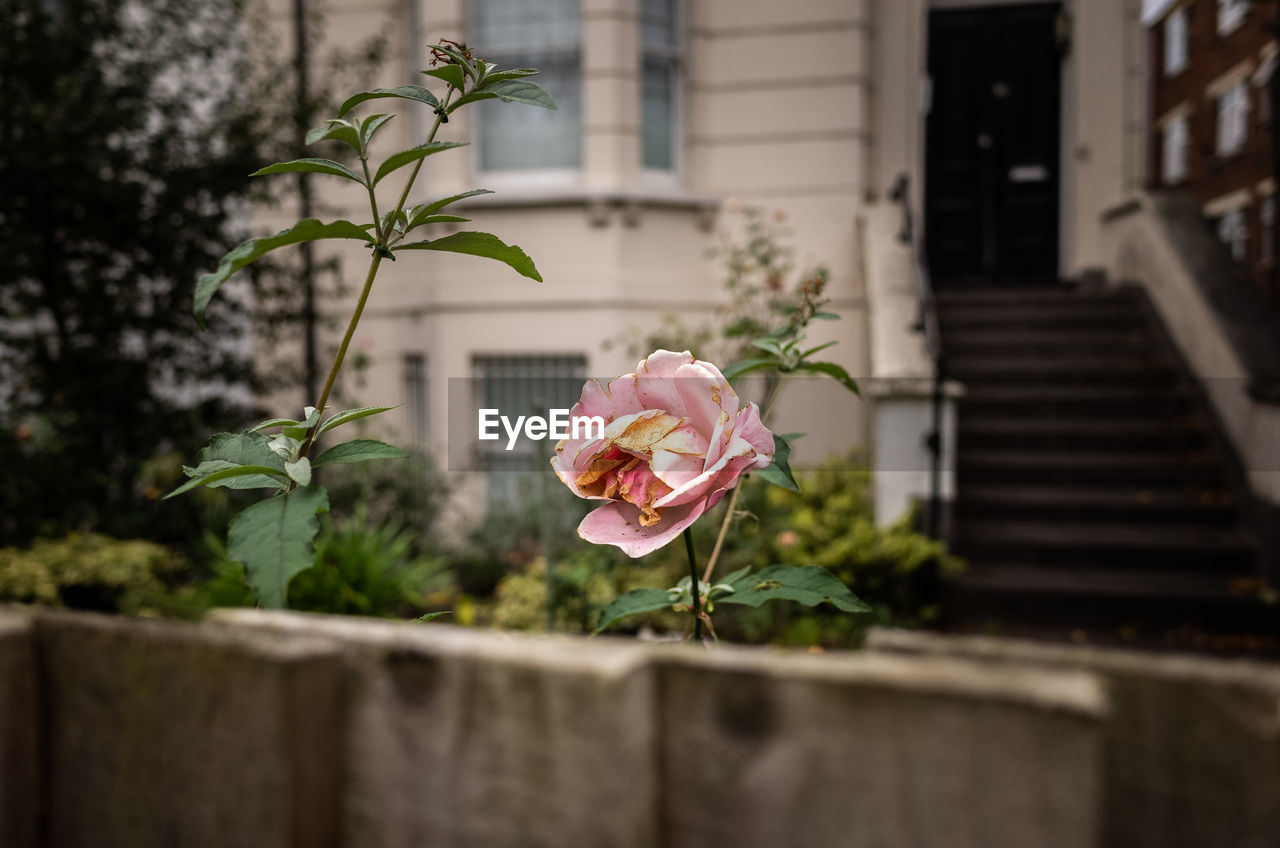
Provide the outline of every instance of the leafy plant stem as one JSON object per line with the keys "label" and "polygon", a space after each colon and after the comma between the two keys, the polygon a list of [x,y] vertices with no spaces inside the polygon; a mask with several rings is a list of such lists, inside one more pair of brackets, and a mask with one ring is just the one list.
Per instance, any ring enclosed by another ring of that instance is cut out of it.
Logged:
{"label": "leafy plant stem", "polygon": [[[332,365],[316,407],[323,412],[325,408],[372,289],[383,255],[380,251],[375,251],[362,291]],[[375,194],[369,178],[367,162],[362,156],[366,179],[370,183],[369,192],[378,246],[385,246],[385,237],[381,230]],[[419,160],[406,182],[394,212],[389,220],[393,222],[401,211],[422,165],[423,160]],[[433,142],[443,119],[443,111],[455,89],[450,85],[442,105],[442,113],[438,114],[427,138],[427,143]],[[300,451],[301,456],[306,456],[315,439],[319,427],[318,423],[310,432]]]}
{"label": "leafy plant stem", "polygon": [[691,530],[687,527],[683,533],[689,563],[692,601],[692,614],[694,618],[694,641],[701,641],[702,633],[701,607],[699,593],[699,581],[696,566],[696,557],[693,544]]}
{"label": "leafy plant stem", "polygon": [[[327,403],[368,299],[382,259],[382,254],[375,252],[361,293],[328,375],[316,407],[323,412]],[[320,426],[318,422],[310,432],[300,451],[300,455],[305,456],[313,443]]]}
{"label": "leafy plant stem", "polygon": [[[376,244],[385,244],[385,235],[382,228],[377,202],[376,195],[367,161],[367,153],[362,149],[360,153],[360,158],[370,202],[374,226]],[[391,221],[392,226],[395,221]]]}
{"label": "leafy plant stem", "polygon": [[[391,219],[395,220],[403,209],[411,189],[422,168],[424,160],[420,158],[414,166],[405,184]],[[441,104],[434,122],[426,140],[428,144],[434,141],[439,128],[443,122],[449,101],[456,89],[450,85]]]}

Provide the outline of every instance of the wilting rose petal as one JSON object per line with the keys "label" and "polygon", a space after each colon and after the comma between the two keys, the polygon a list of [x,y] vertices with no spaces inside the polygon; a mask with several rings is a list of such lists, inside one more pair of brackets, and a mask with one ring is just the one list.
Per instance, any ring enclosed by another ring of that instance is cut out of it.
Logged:
{"label": "wilting rose petal", "polygon": [[658,350],[637,365],[636,372],[611,380],[607,388],[589,380],[572,416],[599,416],[607,424],[602,438],[567,439],[559,444],[550,463],[561,480],[580,497],[611,501],[588,515],[579,526],[579,535],[591,542],[616,545],[633,557],[643,556],[671,541],[734,487],[742,473],[771,463],[775,444],[754,403],[741,408],[739,398],[716,366],[696,359],[690,354]]}

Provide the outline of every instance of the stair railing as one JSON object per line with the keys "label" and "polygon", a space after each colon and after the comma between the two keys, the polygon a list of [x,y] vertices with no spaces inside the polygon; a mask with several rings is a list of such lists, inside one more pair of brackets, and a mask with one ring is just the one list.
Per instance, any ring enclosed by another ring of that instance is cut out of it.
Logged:
{"label": "stair railing", "polygon": [[929,500],[926,531],[931,538],[940,538],[941,524],[942,419],[943,409],[944,361],[935,298],[929,274],[917,236],[910,198],[910,177],[902,172],[896,179],[889,197],[902,208],[902,225],[898,237],[899,241],[910,249],[918,307],[916,323],[909,329],[923,335],[926,351],[933,365],[931,396],[931,428],[924,438],[924,444],[930,455]]}

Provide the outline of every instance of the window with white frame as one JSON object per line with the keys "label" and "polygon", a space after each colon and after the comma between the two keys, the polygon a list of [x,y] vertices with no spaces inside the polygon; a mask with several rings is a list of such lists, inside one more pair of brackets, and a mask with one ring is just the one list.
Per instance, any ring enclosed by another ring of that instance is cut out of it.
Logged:
{"label": "window with white frame", "polygon": [[1250,0],[1218,0],[1218,34],[1227,35],[1239,28],[1243,23],[1246,17]]}
{"label": "window with white frame", "polygon": [[536,67],[540,72],[537,82],[553,96],[558,109],[515,108],[497,101],[478,103],[478,164],[481,171],[543,170],[577,169],[581,165],[582,63],[580,0],[471,0],[471,43],[481,49],[481,57],[502,67]]}
{"label": "window with white frame", "polygon": [[1188,131],[1188,119],[1185,112],[1169,120],[1163,127],[1161,137],[1161,177],[1164,184],[1173,184],[1182,181],[1187,175]]}
{"label": "window with white frame", "polygon": [[1248,134],[1249,95],[1246,81],[1242,80],[1225,91],[1217,100],[1217,151],[1219,155],[1229,155],[1237,152],[1244,147]]}
{"label": "window with white frame", "polygon": [[1220,240],[1230,251],[1232,258],[1238,262],[1242,262],[1246,259],[1247,239],[1247,232],[1245,218],[1245,206],[1239,206],[1225,212],[1217,219],[1217,234]]}
{"label": "window with white frame", "polygon": [[1188,61],[1188,24],[1186,7],[1179,7],[1171,12],[1166,18],[1163,26],[1164,72],[1165,76],[1173,76],[1185,69]]}
{"label": "window with white frame", "polygon": [[1269,267],[1275,262],[1275,193],[1262,197],[1259,213],[1259,260],[1265,266]]}
{"label": "window with white frame", "polygon": [[676,165],[677,95],[679,66],[677,12],[677,0],[641,0],[640,8],[641,48],[641,95],[642,165],[647,170],[673,171]]}

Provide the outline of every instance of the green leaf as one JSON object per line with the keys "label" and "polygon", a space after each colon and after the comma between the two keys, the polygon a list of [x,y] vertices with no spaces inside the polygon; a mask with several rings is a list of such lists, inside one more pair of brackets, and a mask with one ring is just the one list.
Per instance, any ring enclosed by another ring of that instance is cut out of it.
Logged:
{"label": "green leaf", "polygon": [[535,75],[539,73],[539,70],[528,68],[513,68],[499,71],[495,70],[487,73],[482,77],[481,88],[485,88],[494,83],[502,81]]}
{"label": "green leaf", "polygon": [[337,162],[328,159],[316,158],[305,158],[269,165],[251,174],[250,176],[259,176],[283,173],[305,172],[312,173],[320,173],[338,176],[354,181],[363,186],[365,182],[363,178],[347,167]]}
{"label": "green leaf", "polygon": [[200,277],[195,291],[194,313],[200,328],[205,328],[204,315],[210,300],[219,287],[233,274],[272,250],[293,244],[331,238],[357,239],[367,243],[371,239],[366,229],[345,220],[341,220],[326,224],[314,218],[309,218],[273,236],[246,240],[226,254],[222,259],[216,271]]}
{"label": "green leaf", "polygon": [[518,246],[506,244],[495,236],[482,232],[466,231],[448,235],[438,239],[399,245],[395,247],[396,251],[411,249],[447,251],[495,259],[508,265],[523,276],[542,282],[542,278],[538,272],[533,262]]}
{"label": "green leaf", "polygon": [[460,90],[464,88],[464,74],[462,68],[456,65],[443,65],[436,68],[432,68],[422,71],[423,74],[443,81],[455,88]]}
{"label": "green leaf", "polygon": [[375,114],[367,117],[360,125],[360,138],[362,142],[362,146],[366,148],[374,136],[380,128],[395,116],[392,114]]}
{"label": "green leaf", "polygon": [[395,406],[373,406],[367,407],[350,409],[339,412],[322,424],[317,432],[317,437],[332,429],[350,422],[396,408]]}
{"label": "green leaf", "polygon": [[615,599],[601,611],[595,633],[601,632],[620,619],[632,615],[671,607],[672,603],[669,599],[668,591],[664,589],[645,588],[631,591]]}
{"label": "green leaf", "polygon": [[843,367],[835,363],[827,362],[802,362],[796,366],[796,371],[803,371],[814,372],[828,375],[834,378],[843,386],[856,395],[861,395],[856,383]]}
{"label": "green leaf", "polygon": [[771,353],[777,356],[782,356],[783,352],[777,341],[768,337],[752,340],[752,345],[767,352]]}
{"label": "green leaf", "polygon": [[410,228],[435,223],[463,223],[472,221],[468,218],[454,215],[430,215],[423,217],[419,217],[413,220]]}
{"label": "green leaf", "polygon": [[801,354],[801,358],[804,359],[815,353],[838,344],[838,341],[833,341],[814,347]]}
{"label": "green leaf", "polygon": [[775,451],[772,463],[764,469],[756,473],[763,479],[782,488],[799,493],[800,489],[789,466],[790,445],[784,437],[774,434]]}
{"label": "green leaf", "polygon": [[295,461],[285,461],[284,466],[285,470],[289,478],[300,486],[306,486],[310,484],[311,480],[311,464],[307,457],[303,456]]}
{"label": "green leaf", "polygon": [[284,608],[289,580],[298,573],[314,565],[313,541],[320,527],[316,515],[329,509],[327,491],[319,485],[308,485],[250,506],[231,521],[228,537],[227,555],[229,560],[245,565],[247,581],[257,594],[260,603],[266,608]]}
{"label": "green leaf", "polygon": [[446,610],[444,611],[438,611],[425,614],[414,619],[415,622],[428,622],[445,615],[450,615],[453,611]]}
{"label": "green leaf", "polygon": [[361,151],[360,139],[355,128],[351,123],[338,119],[327,120],[328,127],[312,129],[308,132],[305,138],[306,145],[311,145],[323,140],[331,139],[340,141],[357,151]]}
{"label": "green leaf", "polygon": [[311,464],[314,469],[332,464],[360,462],[377,459],[397,459],[407,457],[408,453],[402,449],[377,440],[367,439],[358,439],[333,446],[314,459]]}
{"label": "green leaf", "polygon": [[757,358],[738,361],[727,366],[722,372],[726,378],[732,380],[751,372],[765,368],[776,367],[777,361],[771,358]]}
{"label": "green leaf", "polygon": [[192,478],[165,496],[165,500],[195,488],[220,483],[227,485],[227,481],[238,478],[252,477],[263,478],[268,481],[266,485],[244,486],[230,486],[236,488],[277,488],[287,482],[284,478],[274,479],[280,473],[279,469],[260,465],[238,465],[219,460],[204,462],[191,471]]}
{"label": "green leaf", "polygon": [[359,93],[347,99],[339,109],[339,116],[344,115],[357,105],[372,99],[387,98],[397,98],[411,100],[424,103],[434,109],[438,107],[439,103],[435,96],[427,89],[417,85],[406,85],[393,88],[385,88]]}
{"label": "green leaf", "polygon": [[[201,467],[207,463],[220,461],[239,466],[249,465],[266,466],[280,475],[284,475],[283,459],[269,447],[274,438],[259,432],[248,432],[239,434],[219,433],[212,436],[208,445],[198,452]],[[260,488],[268,484],[249,480],[237,480],[223,484],[230,488]]]}
{"label": "green leaf", "polygon": [[379,167],[373,179],[374,186],[388,175],[401,167],[420,160],[431,154],[450,149],[465,146],[465,143],[457,142],[430,142],[413,148],[393,154],[386,159]]}
{"label": "green leaf", "polygon": [[813,319],[824,320],[840,320],[840,316],[838,314],[830,312],[818,312],[813,315]]}
{"label": "green leaf", "polygon": [[406,232],[424,223],[424,219],[432,215],[447,206],[461,199],[478,195],[493,193],[492,191],[484,189],[477,189],[443,198],[427,204],[418,204],[411,208],[408,214],[408,223],[406,227]]}
{"label": "green leaf", "polygon": [[506,102],[514,102],[537,106],[553,110],[557,109],[553,99],[547,92],[535,83],[521,79],[505,79],[486,85],[481,89],[470,92],[459,98],[447,107],[450,113],[462,106],[472,102],[496,98]]}
{"label": "green leaf", "polygon": [[275,427],[299,426],[302,423],[293,419],[283,418],[273,418],[262,422],[249,429],[249,431],[254,432]]}
{"label": "green leaf", "polygon": [[790,600],[812,607],[826,602],[849,614],[871,612],[871,607],[856,597],[845,584],[824,568],[817,566],[798,566],[778,565],[765,568],[758,572],[740,577],[733,584],[735,591],[717,599],[718,604],[738,604],[758,607],[771,600]]}

